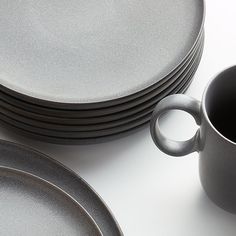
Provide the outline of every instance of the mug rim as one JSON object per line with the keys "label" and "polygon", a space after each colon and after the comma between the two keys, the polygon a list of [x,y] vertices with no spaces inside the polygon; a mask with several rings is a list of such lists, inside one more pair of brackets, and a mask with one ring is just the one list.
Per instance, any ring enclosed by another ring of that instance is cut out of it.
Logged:
{"label": "mug rim", "polygon": [[221,79],[221,74],[225,73],[233,69],[234,70],[236,71],[236,65],[233,65],[223,70],[215,75],[208,83],[205,89],[204,90],[202,102],[201,104],[204,116],[211,127],[218,135],[226,141],[230,143],[231,144],[236,145],[236,142],[233,141],[226,137],[220,132],[217,129],[213,124],[210,119],[208,115],[208,113],[206,109],[206,98],[211,86],[216,80]]}

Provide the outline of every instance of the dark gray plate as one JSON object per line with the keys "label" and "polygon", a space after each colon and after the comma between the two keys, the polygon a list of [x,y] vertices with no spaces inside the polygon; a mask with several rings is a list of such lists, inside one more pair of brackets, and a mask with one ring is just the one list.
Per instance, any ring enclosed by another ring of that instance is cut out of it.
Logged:
{"label": "dark gray plate", "polygon": [[[34,127],[30,127],[23,124],[0,114],[0,119],[4,124],[10,126],[14,130],[19,133],[23,134],[27,136],[33,137],[43,141],[61,144],[88,144],[108,141],[117,138],[125,136],[131,133],[135,132],[135,130],[140,128],[146,123],[150,120],[150,119],[152,109],[149,114],[137,120],[130,123],[129,125],[121,126],[115,130],[110,129],[107,133],[111,132],[110,134],[105,136],[91,137],[86,135],[85,138],[81,138],[76,135],[75,134],[76,138],[72,138],[70,137],[66,138],[65,136],[61,137],[57,137],[45,134],[42,130],[37,129],[37,133],[32,131]],[[194,74],[197,69],[198,63],[186,79],[180,83],[177,87],[169,93],[172,94],[184,91],[191,81]],[[199,55],[199,63],[201,57]],[[111,133],[115,131],[117,133]],[[151,108],[154,109],[155,106]]]}
{"label": "dark gray plate", "polygon": [[[6,109],[2,108],[2,113],[6,116],[13,119],[12,122],[16,123],[16,126],[20,122],[24,129],[28,130],[29,129],[34,132],[45,135],[61,137],[73,137],[78,135],[82,138],[101,136],[112,134],[118,130],[120,132],[121,127],[126,130],[131,124],[136,126],[135,122],[149,113],[150,113],[150,107],[133,116],[124,119],[120,121],[119,120],[113,123],[105,123],[101,125],[81,126],[75,126],[58,125],[50,124],[43,122],[38,122],[18,115]],[[162,98],[167,95],[173,90],[180,87],[189,77],[198,64],[201,57],[202,48],[198,53],[189,67],[178,81],[158,96],[155,97],[155,103]],[[151,102],[150,106],[153,105]]]}
{"label": "dark gray plate", "polygon": [[118,236],[122,235],[118,225],[105,205],[95,192],[80,177],[57,162],[44,155],[25,147],[8,142],[0,140],[0,198],[2,214],[0,218],[1,232],[2,235],[77,235],[95,235]]}
{"label": "dark gray plate", "polygon": [[135,107],[148,100],[155,96],[162,91],[173,84],[189,66],[194,59],[195,56],[201,46],[202,42],[204,39],[204,31],[203,34],[200,38],[191,54],[189,56],[187,61],[177,70],[175,72],[172,76],[164,79],[159,82],[153,86],[152,85],[153,89],[148,92],[141,95],[136,99],[121,104],[116,106],[101,109],[87,110],[61,110],[48,108],[39,106],[29,103],[23,101],[15,98],[15,97],[7,95],[7,94],[2,92],[1,96],[4,101],[22,110],[18,112],[19,114],[30,112],[36,113],[41,115],[61,117],[64,118],[68,117],[69,118],[93,118],[103,116],[107,116],[115,113],[119,113],[125,110]]}
{"label": "dark gray plate", "polygon": [[[0,0],[2,21],[0,23],[0,28],[2,35],[0,42],[4,49],[0,55],[1,61],[0,69],[1,73],[0,81],[1,85],[15,92],[23,99],[50,107],[54,107],[67,109],[83,107],[87,108],[102,107],[102,103],[106,103],[110,106],[114,105],[115,101],[138,92],[153,85],[165,77],[181,64],[194,46],[203,27],[204,15],[204,5],[203,0],[164,0],[138,1],[126,3],[111,1],[108,5],[106,1],[92,6],[87,4],[80,5],[80,1],[75,1],[69,6],[66,1],[59,1],[49,2],[45,0],[35,1],[20,1],[14,0],[7,4]],[[96,13],[96,17],[90,15],[91,9]],[[65,3],[68,11],[63,11]]]}
{"label": "dark gray plate", "polygon": [[[2,213],[0,216],[0,227],[1,235],[33,235],[38,236],[45,235],[60,235],[64,236],[71,235],[88,235],[103,236],[97,225],[89,215],[84,208],[66,193],[57,187],[44,180],[33,175],[25,172],[10,168],[0,166],[0,204]],[[0,151],[1,157],[3,155]]]}

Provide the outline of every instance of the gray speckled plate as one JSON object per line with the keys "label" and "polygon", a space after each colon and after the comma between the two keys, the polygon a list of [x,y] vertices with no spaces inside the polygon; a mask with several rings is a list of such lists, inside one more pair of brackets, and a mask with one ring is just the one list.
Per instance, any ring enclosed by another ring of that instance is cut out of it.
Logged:
{"label": "gray speckled plate", "polygon": [[[152,111],[155,106],[150,107],[150,112],[146,115],[134,121],[129,124],[115,128],[117,129],[103,130],[99,135],[101,135],[105,132],[112,133],[104,136],[99,136],[98,137],[98,132],[96,137],[89,137],[89,132],[85,134],[84,138],[83,138],[76,136],[82,133],[80,132],[73,137],[75,138],[68,137],[66,138],[63,133],[62,137],[49,136],[41,129],[37,129],[37,131],[33,132],[34,127],[30,127],[23,124],[0,114],[0,122],[17,133],[46,142],[58,144],[68,144],[72,145],[77,144],[91,144],[105,142],[109,141],[126,136],[135,132],[142,128],[150,119]],[[192,69],[183,81],[175,88],[169,93],[171,94],[184,92],[189,85],[196,71],[201,58],[201,53],[198,58],[198,62]],[[48,132],[48,130],[45,131]]]}
{"label": "gray speckled plate", "polygon": [[136,121],[150,113],[150,107],[153,107],[160,99],[174,91],[180,87],[190,77],[193,70],[195,70],[198,64],[201,57],[201,53],[203,49],[202,45],[197,52],[193,60],[178,80],[172,85],[149,101],[149,106],[146,108],[135,114],[116,121],[93,125],[60,125],[49,123],[42,122],[25,117],[17,114],[13,112],[3,105],[2,109],[2,113],[6,116],[13,119],[10,123],[14,122],[18,126],[19,123],[21,123],[22,128],[33,131],[37,133],[45,134],[50,136],[69,137],[80,136],[78,137],[83,138],[101,136],[107,135],[121,131],[121,127],[125,130],[130,127],[131,123],[135,126],[137,126]]}
{"label": "gray speckled plate", "polygon": [[[32,132],[28,131],[22,129],[12,125],[0,119],[0,124],[2,124],[2,127],[8,130],[11,130],[19,137],[23,135],[28,138],[37,140],[43,142],[62,145],[88,145],[102,143],[111,141],[131,135],[143,129],[148,124],[152,114],[152,112],[151,112],[143,119],[143,123],[140,125],[131,129],[127,130],[124,132],[119,133],[107,136],[99,137],[95,138],[79,139],[68,139],[58,138],[42,135],[36,134]],[[186,82],[182,89],[177,92],[178,93],[184,93],[187,89],[191,83],[192,79],[192,77],[190,80]],[[153,106],[152,111],[154,108]]]}
{"label": "gray speckled plate", "polygon": [[12,168],[0,167],[0,205],[2,214],[0,214],[0,231],[1,235],[23,235],[28,236],[33,235],[37,236],[46,235],[44,236],[59,235],[63,236],[72,235],[70,236],[86,235],[103,236],[97,225],[84,209],[76,201],[63,191],[50,183],[36,176]]}
{"label": "gray speckled plate", "polygon": [[[21,100],[2,92],[1,93],[2,100],[6,103],[14,106],[18,110],[17,113],[27,116],[28,111],[35,113],[40,116],[45,114],[46,118],[49,116],[55,117],[53,116],[64,118],[79,118],[78,123],[81,118],[86,118],[86,120],[92,120],[90,119],[96,120],[97,117],[105,116],[114,115],[114,113],[118,113],[121,115],[123,111],[134,107],[139,105],[144,102],[149,100],[153,97],[160,93],[168,87],[172,85],[174,82],[180,78],[187,68],[189,68],[192,62],[195,58],[198,51],[199,51],[204,40],[204,31],[201,37],[200,37],[198,42],[196,46],[182,66],[178,68],[172,76],[164,79],[152,86],[152,89],[146,93],[142,94],[137,98],[128,102],[123,103],[115,106],[104,108],[89,110],[70,110],[52,109],[40,106],[35,105]],[[34,116],[34,113],[29,115],[30,118]],[[44,120],[44,118],[40,118],[40,120]]]}
{"label": "gray speckled plate", "polygon": [[22,146],[8,142],[0,140],[0,203],[2,213],[0,217],[0,231],[1,235],[60,235],[64,236],[73,235],[88,235],[121,236],[122,234],[116,222],[107,208],[94,191],[79,177],[74,173],[59,163],[40,153]]}
{"label": "gray speckled plate", "polygon": [[90,109],[96,107],[111,106],[117,103],[123,98],[139,92],[151,86],[164,78],[182,63],[196,43],[203,26],[204,14],[204,5],[203,0],[180,0],[122,1],[117,2],[104,0],[98,4],[96,0],[87,2],[72,0],[69,5],[65,0],[56,1],[36,0],[29,1],[25,0],[17,1],[0,0],[0,13],[2,17],[0,24],[1,35],[0,44],[5,48],[1,52],[0,77],[1,89],[7,88],[11,90],[14,95],[26,100],[50,107],[69,109],[73,107]]}
{"label": "gray speckled plate", "polygon": [[[45,128],[41,128],[30,125],[27,123],[22,122],[22,119],[17,119],[4,115],[4,116],[0,114],[0,118],[16,126],[28,131],[34,132],[38,134],[62,138],[96,138],[96,137],[112,135],[113,134],[123,132],[130,129],[138,126],[143,123],[143,120],[145,116],[139,119],[135,118],[131,121],[119,126],[106,129],[91,131],[59,130],[53,130]],[[169,94],[174,93],[180,89],[192,75],[198,65],[199,62],[201,57],[201,52],[199,52],[194,63],[179,81],[174,85],[176,86],[172,86],[154,99],[153,101],[150,101],[150,106],[157,103],[160,100],[164,97]]]}

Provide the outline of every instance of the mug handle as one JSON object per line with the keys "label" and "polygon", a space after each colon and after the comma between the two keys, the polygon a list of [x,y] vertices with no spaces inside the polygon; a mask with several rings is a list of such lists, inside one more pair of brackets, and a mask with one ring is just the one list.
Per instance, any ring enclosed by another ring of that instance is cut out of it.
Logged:
{"label": "mug handle", "polygon": [[174,141],[167,138],[161,133],[160,128],[158,124],[159,117],[164,113],[170,110],[176,109],[181,110],[187,112],[193,116],[197,124],[200,125],[201,123],[201,115],[200,109],[201,105],[200,102],[192,98],[182,94],[178,94],[174,95],[170,95],[159,102],[154,111],[151,119],[150,128],[152,138],[157,147],[164,152],[169,155],[176,156],[183,156],[199,150],[200,130],[198,130],[194,136],[190,139],[186,141]]}

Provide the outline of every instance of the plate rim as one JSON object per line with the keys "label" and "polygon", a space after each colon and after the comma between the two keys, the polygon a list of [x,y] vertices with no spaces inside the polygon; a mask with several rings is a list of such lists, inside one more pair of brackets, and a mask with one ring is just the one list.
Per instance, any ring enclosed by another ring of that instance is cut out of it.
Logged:
{"label": "plate rim", "polygon": [[[7,150],[8,157],[10,152],[17,151],[23,152],[26,159],[32,163],[37,164],[41,161],[45,163],[50,164],[59,169],[69,176],[69,178],[74,180],[82,186],[90,193],[87,194],[92,194],[95,199],[103,206],[103,208],[109,216],[109,221],[115,226],[115,230],[116,234],[113,235],[123,235],[120,227],[116,219],[111,211],[99,194],[81,177],[75,172],[60,162],[45,154],[28,146],[10,141],[5,141],[7,140],[0,139],[0,153],[3,149]],[[59,183],[62,181],[57,180],[53,181],[48,179],[51,177],[46,178],[42,176],[39,176],[36,172],[42,171],[42,169],[35,168],[31,168],[31,171],[27,170],[28,174],[34,174],[39,177],[47,181],[51,184],[53,184],[69,194],[74,200],[78,201],[73,195],[66,190],[61,187],[60,184],[56,184],[55,181]],[[79,204],[85,208],[88,213],[98,226],[104,236],[105,236],[104,231],[104,225],[98,223],[94,216],[83,204]],[[23,162],[23,160],[17,160],[17,158],[13,157],[16,160],[14,164],[18,165],[18,169],[25,171],[23,168],[28,168],[29,163],[25,164],[22,168]],[[0,165],[2,166],[11,165],[15,166],[8,160],[10,158],[0,157]],[[51,173],[47,173],[46,170],[50,166],[46,166],[44,171],[49,177]],[[96,218],[98,216],[95,214]]]}

